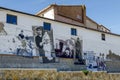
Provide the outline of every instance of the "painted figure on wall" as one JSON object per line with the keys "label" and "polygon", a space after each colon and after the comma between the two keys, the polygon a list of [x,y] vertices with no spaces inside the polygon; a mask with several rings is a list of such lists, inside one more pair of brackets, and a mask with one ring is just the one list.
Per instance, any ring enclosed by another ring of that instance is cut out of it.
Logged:
{"label": "painted figure on wall", "polygon": [[79,39],[79,36],[75,41],[75,59],[74,64],[83,65],[85,65],[85,60],[83,60],[82,53],[82,40]]}
{"label": "painted figure on wall", "polygon": [[79,38],[78,37],[75,43],[76,54],[76,58],[81,59],[82,59],[82,49],[81,42]]}
{"label": "painted figure on wall", "polygon": [[40,60],[43,60],[39,62],[48,63],[55,62],[55,57],[52,56],[53,44],[53,38],[52,40],[53,36],[52,38],[53,34],[52,36],[52,31],[48,31],[43,29],[43,27],[33,27],[33,33],[35,37],[36,50],[38,51],[35,51],[39,53],[39,57],[40,55],[42,59]]}
{"label": "painted figure on wall", "polygon": [[45,57],[46,55],[48,59],[50,60],[54,59],[53,58],[51,54],[51,50],[52,50],[51,46],[52,48],[51,43],[50,37],[46,31],[43,37],[44,45],[43,43],[43,48],[45,52]]}
{"label": "painted figure on wall", "polygon": [[39,56],[45,56],[45,54],[43,48],[43,42],[44,44],[42,37],[43,39],[43,28],[42,27],[38,27],[37,29],[36,27],[36,33],[37,35],[35,37],[35,41],[37,48],[39,52]]}
{"label": "painted figure on wall", "polygon": [[19,43],[18,41],[17,47],[18,45],[17,50],[17,54],[16,52],[17,55],[26,56],[32,57],[33,53],[33,45],[34,47],[33,40],[32,41],[33,37],[27,36],[24,35],[24,31],[22,29],[21,31],[18,35]]}
{"label": "painted figure on wall", "polygon": [[0,35],[7,35],[7,33],[4,28],[4,25],[1,21],[0,24]]}
{"label": "painted figure on wall", "polygon": [[57,57],[70,58],[74,58],[75,61],[73,62],[76,64],[85,64],[83,59],[82,58],[82,40],[79,39],[79,36],[77,39],[73,38],[69,39],[64,40],[66,39],[62,40],[64,39],[56,39],[55,49],[56,55]]}
{"label": "painted figure on wall", "polygon": [[57,58],[58,57],[71,58],[73,58],[74,52],[74,41],[70,39],[64,40],[60,39],[56,39],[56,45],[55,50]]}
{"label": "painted figure on wall", "polygon": [[[32,57],[34,49],[33,36],[28,35],[27,37],[27,35],[30,31],[18,28],[14,28],[15,31],[12,33],[8,32],[6,32],[4,28],[4,24],[1,24],[0,22],[0,34],[3,36],[0,36],[0,41],[2,42],[0,46],[0,52],[3,54],[13,54],[17,55],[24,56]],[[3,33],[3,32],[5,32],[4,36]],[[14,33],[14,35],[12,34]]]}

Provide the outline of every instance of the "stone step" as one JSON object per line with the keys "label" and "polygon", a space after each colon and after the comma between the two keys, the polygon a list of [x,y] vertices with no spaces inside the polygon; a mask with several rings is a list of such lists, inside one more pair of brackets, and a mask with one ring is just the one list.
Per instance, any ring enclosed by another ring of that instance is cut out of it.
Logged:
{"label": "stone step", "polygon": [[75,71],[86,70],[86,66],[84,65],[76,65],[74,64],[74,60],[73,59],[63,58],[59,58],[59,61],[55,63],[40,63],[39,61],[39,57],[38,56],[36,57],[31,57],[33,58],[19,56],[13,55],[0,55],[0,68],[54,68],[58,70],[59,71]]}
{"label": "stone step", "polygon": [[108,61],[104,62],[106,63],[106,68],[107,72],[120,72],[120,61]]}

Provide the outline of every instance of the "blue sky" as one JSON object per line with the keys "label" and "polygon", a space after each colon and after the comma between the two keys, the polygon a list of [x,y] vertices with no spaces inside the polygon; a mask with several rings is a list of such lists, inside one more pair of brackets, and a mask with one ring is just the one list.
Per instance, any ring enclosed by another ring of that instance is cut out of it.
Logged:
{"label": "blue sky", "polygon": [[110,29],[110,30],[114,33],[120,34],[120,19],[119,21],[120,17],[120,0],[0,0],[0,6],[3,7],[4,7],[20,11],[28,13],[34,14],[51,4],[57,3],[55,4],[70,5],[79,5],[83,4],[86,5],[86,11],[87,16],[88,16],[92,19],[98,23],[103,25]]}

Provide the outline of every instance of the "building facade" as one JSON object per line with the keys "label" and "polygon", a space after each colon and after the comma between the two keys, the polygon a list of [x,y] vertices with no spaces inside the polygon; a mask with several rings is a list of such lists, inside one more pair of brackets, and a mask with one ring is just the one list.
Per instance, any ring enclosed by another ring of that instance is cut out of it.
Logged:
{"label": "building facade", "polygon": [[[117,55],[120,55],[120,51],[119,49],[120,45],[119,40],[120,42],[120,35],[105,31],[95,29],[87,27],[85,27],[82,25],[77,25],[64,22],[58,20],[50,19],[22,12],[9,9],[0,7],[0,50],[0,54],[19,55],[26,56],[41,56],[42,61],[40,61],[45,63],[50,62],[56,62],[57,58],[56,60],[57,57],[61,58],[67,58],[74,59],[75,63],[78,61],[78,62],[85,58],[84,56],[87,55],[84,53],[88,53],[95,54],[92,56],[99,56],[103,55],[104,59],[109,53],[109,51],[111,51]],[[93,23],[88,23],[91,24]]]}
{"label": "building facade", "polygon": [[102,25],[99,24],[87,16],[86,15],[86,9],[85,5],[59,5],[53,4],[51,5],[37,13],[36,15],[47,18],[60,21],[63,22],[64,22],[80,26],[82,26],[94,29],[101,31],[108,32],[110,32],[110,30]]}

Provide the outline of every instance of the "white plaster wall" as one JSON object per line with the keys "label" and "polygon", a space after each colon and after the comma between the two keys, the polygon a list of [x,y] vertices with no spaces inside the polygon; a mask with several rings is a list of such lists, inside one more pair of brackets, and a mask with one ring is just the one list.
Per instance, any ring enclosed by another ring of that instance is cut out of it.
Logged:
{"label": "white plaster wall", "polygon": [[78,37],[80,37],[83,41],[83,49],[84,53],[86,51],[94,51],[94,54],[95,52],[98,57],[101,52],[103,54],[104,52],[105,55],[109,53],[109,49],[110,50],[115,53],[120,55],[120,51],[119,46],[120,48],[120,41],[119,43],[120,39],[120,36],[113,35],[105,33],[106,39],[104,42],[101,38],[101,36],[102,32],[99,32],[91,30],[84,28],[74,26],[60,23],[55,23],[53,24],[54,38],[63,38],[63,40],[68,38],[69,39],[74,36],[71,36],[71,28],[76,28],[77,30]]}
{"label": "white plaster wall", "polygon": [[6,22],[6,12],[4,12],[1,8],[0,10],[0,22]]}
{"label": "white plaster wall", "polygon": [[46,12],[45,12],[43,16],[47,18],[54,19],[54,9],[52,7],[51,9]]}
{"label": "white plaster wall", "polygon": [[[20,31],[19,29],[23,29],[26,30],[26,35],[31,35],[31,37],[33,33],[32,32],[32,26],[42,26],[43,24],[43,22],[47,22],[51,23],[52,28],[53,30],[53,32],[54,42],[56,38],[67,39],[69,39],[74,36],[71,36],[71,28],[75,28],[77,29],[77,33],[79,37],[83,40],[83,51],[94,51],[98,56],[100,52],[101,53],[108,54],[109,49],[110,50],[115,53],[120,55],[120,41],[119,43],[120,39],[120,36],[113,35],[105,33],[106,37],[106,40],[105,41],[101,40],[101,32],[91,30],[84,28],[79,27],[67,24],[62,23],[49,20],[40,18],[27,15],[19,13],[8,11],[0,11],[0,19],[1,17],[0,21],[4,22],[5,23],[6,21],[6,15],[7,13],[15,15],[19,16],[18,17],[18,23],[17,25],[9,24],[5,24],[5,30],[10,34],[8,35],[15,35]],[[18,31],[17,30],[18,28]]]}
{"label": "white plaster wall", "polygon": [[[4,23],[5,24],[5,28],[7,31],[10,30],[9,33],[11,34],[15,34],[15,31],[21,29],[23,29],[29,32],[33,32],[32,31],[32,26],[43,26],[43,21],[36,17],[26,15],[14,12],[10,11],[1,11],[0,14],[0,19],[1,17],[0,21]],[[12,14],[17,16],[17,25],[6,23],[6,14]],[[28,34],[31,35],[30,33]]]}

